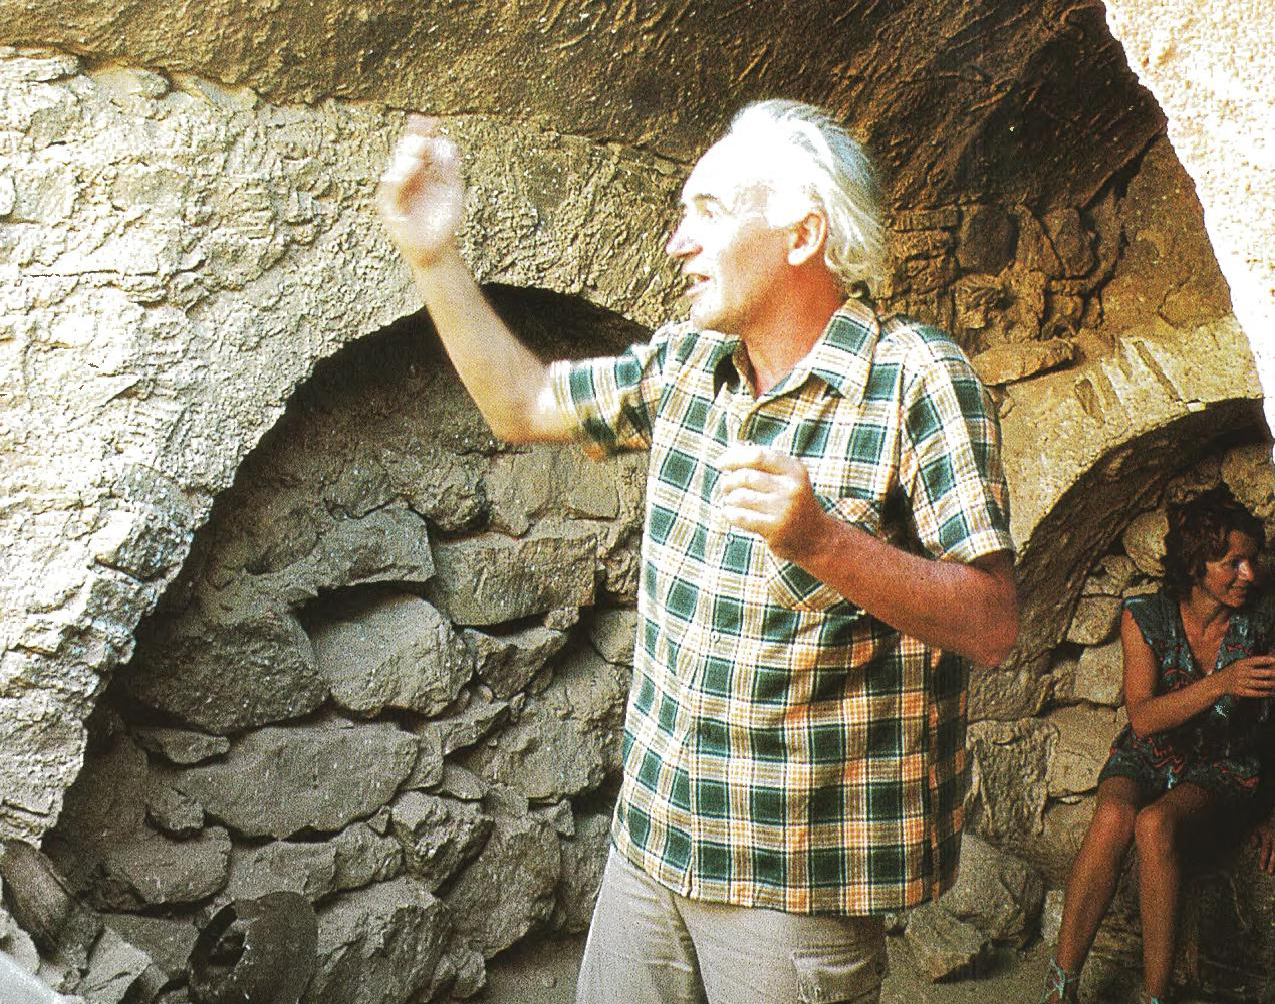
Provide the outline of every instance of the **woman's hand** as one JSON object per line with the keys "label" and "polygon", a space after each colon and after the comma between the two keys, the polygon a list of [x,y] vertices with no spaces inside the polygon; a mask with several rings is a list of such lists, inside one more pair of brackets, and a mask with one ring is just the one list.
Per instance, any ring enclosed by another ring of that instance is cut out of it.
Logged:
{"label": "woman's hand", "polygon": [[418,115],[412,115],[390,158],[377,189],[376,204],[389,236],[409,263],[420,268],[429,268],[455,248],[455,237],[463,216],[464,186],[460,175],[458,152],[454,143],[438,132],[436,122]]}
{"label": "woman's hand", "polygon": [[1211,679],[1217,689],[1217,696],[1231,695],[1236,697],[1253,698],[1261,698],[1275,695],[1275,655],[1258,655],[1239,659],[1213,674]]}
{"label": "woman's hand", "polygon": [[1268,818],[1259,823],[1254,829],[1250,839],[1251,844],[1257,848],[1257,859],[1259,867],[1268,874],[1275,874],[1275,811]]}

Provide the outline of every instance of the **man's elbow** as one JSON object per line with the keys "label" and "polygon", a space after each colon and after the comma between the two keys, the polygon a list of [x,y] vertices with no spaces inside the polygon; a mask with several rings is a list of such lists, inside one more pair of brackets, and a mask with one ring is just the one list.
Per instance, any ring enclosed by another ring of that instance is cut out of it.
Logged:
{"label": "man's elbow", "polygon": [[1012,586],[1008,595],[1004,595],[989,616],[986,629],[980,632],[979,651],[975,656],[975,661],[982,665],[993,668],[1003,663],[1011,655],[1018,637],[1020,622],[1017,598]]}
{"label": "man's elbow", "polygon": [[1003,663],[1013,651],[1018,636],[1018,623],[1017,616],[1000,624],[983,639],[979,651],[974,660],[985,667],[994,668]]}
{"label": "man's elbow", "polygon": [[572,428],[560,418],[534,410],[525,410],[498,415],[484,415],[494,437],[513,446],[569,442],[573,440]]}
{"label": "man's elbow", "polygon": [[488,419],[488,424],[493,436],[505,443],[515,446],[529,445],[543,441],[535,435],[534,431],[528,424],[513,422],[501,422]]}

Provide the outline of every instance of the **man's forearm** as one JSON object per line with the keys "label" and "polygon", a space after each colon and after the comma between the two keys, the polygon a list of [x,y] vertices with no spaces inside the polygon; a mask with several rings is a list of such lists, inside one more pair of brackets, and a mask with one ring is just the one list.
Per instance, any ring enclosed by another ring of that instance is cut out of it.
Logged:
{"label": "man's forearm", "polygon": [[906,552],[852,525],[825,514],[825,522],[797,563],[865,611],[897,630],[938,647],[960,653],[983,665],[998,665],[1009,653],[1017,636],[1018,612],[1012,557],[1006,551],[987,556],[971,564],[930,559]]}
{"label": "man's forearm", "polygon": [[428,267],[412,264],[414,280],[440,337],[466,389],[497,437],[513,442],[565,441],[571,438],[571,427],[555,408],[549,387],[547,366],[517,339],[492,307],[458,252],[447,254]]}

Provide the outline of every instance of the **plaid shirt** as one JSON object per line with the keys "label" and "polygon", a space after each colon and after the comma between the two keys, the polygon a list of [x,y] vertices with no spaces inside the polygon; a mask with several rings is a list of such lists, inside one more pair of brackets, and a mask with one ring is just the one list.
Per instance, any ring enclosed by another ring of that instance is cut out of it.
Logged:
{"label": "plaid shirt", "polygon": [[572,415],[592,456],[628,449],[650,449],[634,675],[623,734],[624,773],[611,833],[617,851],[668,888],[690,898],[801,913],[868,914],[913,906],[943,891],[955,877],[969,768],[964,746],[968,663],[891,629],[794,564],[776,559],[757,535],[732,528],[715,512],[716,458],[729,443],[749,440],[803,459],[821,505],[835,515],[912,552],[962,562],[1012,548],[997,423],[984,390],[958,346],[938,331],[898,317],[880,321],[866,305],[852,300],[836,313],[813,350],[776,386],[757,399],[744,378],[738,340],[670,325],[618,357],[555,363],[550,371],[559,408]]}

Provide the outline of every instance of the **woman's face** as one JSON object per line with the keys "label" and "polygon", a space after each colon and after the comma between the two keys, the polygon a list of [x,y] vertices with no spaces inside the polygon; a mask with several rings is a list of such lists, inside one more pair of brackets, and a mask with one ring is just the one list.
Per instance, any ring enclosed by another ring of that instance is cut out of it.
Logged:
{"label": "woman's face", "polygon": [[1237,608],[1244,604],[1255,581],[1256,572],[1255,563],[1259,548],[1258,541],[1234,529],[1228,536],[1226,553],[1216,560],[1205,562],[1204,571],[1196,583],[1196,589],[1226,607]]}

